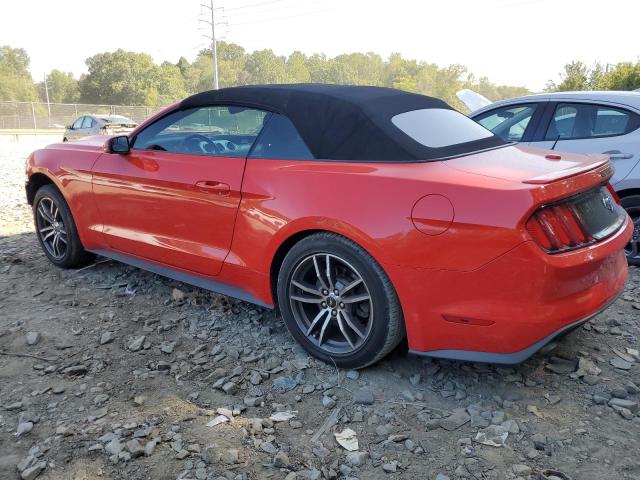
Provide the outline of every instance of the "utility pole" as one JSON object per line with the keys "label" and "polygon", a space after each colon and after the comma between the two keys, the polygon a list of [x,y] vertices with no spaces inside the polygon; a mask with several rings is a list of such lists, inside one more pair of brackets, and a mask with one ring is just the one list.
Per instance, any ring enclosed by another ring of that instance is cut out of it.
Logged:
{"label": "utility pole", "polygon": [[215,11],[221,9],[222,7],[218,8],[214,7],[214,0],[210,0],[209,5],[202,3],[201,6],[209,9],[211,16],[211,20],[200,19],[198,20],[210,25],[211,29],[211,36],[203,35],[211,40],[211,45],[213,65],[213,88],[217,90],[219,88],[218,71],[217,46],[217,42],[215,29],[216,25],[215,16]]}
{"label": "utility pole", "polygon": [[44,82],[46,98],[47,105],[48,111],[48,127],[51,123],[51,112],[49,96],[47,78],[46,72],[44,75]]}

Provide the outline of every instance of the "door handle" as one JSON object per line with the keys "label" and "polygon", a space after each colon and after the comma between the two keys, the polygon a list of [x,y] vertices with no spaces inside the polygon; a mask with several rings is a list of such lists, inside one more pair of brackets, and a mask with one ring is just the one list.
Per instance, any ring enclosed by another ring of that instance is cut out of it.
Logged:
{"label": "door handle", "polygon": [[616,160],[629,159],[633,157],[633,154],[627,153],[616,153],[614,154],[610,154],[609,156],[610,160]]}
{"label": "door handle", "polygon": [[198,189],[202,191],[215,193],[219,195],[228,195],[230,192],[230,186],[226,183],[215,181],[199,181],[195,184]]}

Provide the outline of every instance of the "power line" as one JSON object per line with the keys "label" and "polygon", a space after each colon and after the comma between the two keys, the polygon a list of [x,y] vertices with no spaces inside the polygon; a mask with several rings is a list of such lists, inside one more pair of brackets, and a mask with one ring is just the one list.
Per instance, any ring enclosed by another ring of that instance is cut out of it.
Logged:
{"label": "power line", "polygon": [[225,13],[230,13],[235,18],[239,16],[246,16],[261,15],[265,13],[274,12],[282,13],[286,11],[292,11],[294,12],[298,9],[309,7],[327,7],[327,0],[309,0],[305,2],[299,1],[292,3],[282,4],[287,0],[272,0],[271,2],[249,5],[253,8],[247,8],[240,10],[238,6],[230,9],[224,8]]}
{"label": "power line", "polygon": [[322,10],[307,12],[295,15],[281,17],[277,17],[252,21],[242,22],[236,23],[230,22],[230,26],[232,27],[244,25],[258,24],[267,22],[283,20],[301,17],[303,16],[310,15],[328,12],[332,9],[324,9]]}
{"label": "power line", "polygon": [[252,4],[229,8],[225,9],[226,12],[230,11],[234,11],[249,8],[259,6],[272,4],[276,3],[280,3],[285,0],[272,0],[268,1]]}

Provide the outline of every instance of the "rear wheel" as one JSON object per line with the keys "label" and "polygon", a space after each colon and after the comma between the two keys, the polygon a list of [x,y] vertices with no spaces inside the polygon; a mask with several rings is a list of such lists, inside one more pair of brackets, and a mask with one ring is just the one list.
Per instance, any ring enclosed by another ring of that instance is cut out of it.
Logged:
{"label": "rear wheel", "polygon": [[45,185],[36,192],[33,203],[33,209],[35,225],[38,240],[45,254],[52,263],[59,267],[70,268],[81,266],[94,259],[95,255],[85,251],[78,236],[76,227],[69,208],[66,202],[58,190],[52,185]]}
{"label": "rear wheel", "polygon": [[289,251],[284,260],[278,276],[278,301],[285,323],[294,337],[309,353],[326,362],[349,368],[361,368],[376,362],[389,353],[404,337],[404,323],[398,299],[390,280],[375,259],[352,241],[333,233],[321,233],[312,235],[302,240]]}
{"label": "rear wheel", "polygon": [[621,199],[621,203],[631,218],[634,224],[634,229],[632,237],[630,241],[625,248],[625,254],[627,255],[628,263],[631,265],[640,265],[640,195],[631,195]]}

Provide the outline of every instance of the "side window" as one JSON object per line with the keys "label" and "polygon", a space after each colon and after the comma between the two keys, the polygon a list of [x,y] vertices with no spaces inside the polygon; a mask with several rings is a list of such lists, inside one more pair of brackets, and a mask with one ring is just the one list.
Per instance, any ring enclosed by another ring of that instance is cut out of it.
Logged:
{"label": "side window", "polygon": [[72,128],[74,129],[78,129],[82,128],[82,124],[85,117],[80,117],[73,123]]}
{"label": "side window", "polygon": [[601,105],[575,103],[573,104],[558,104],[549,125],[545,136],[545,140],[568,139],[582,139],[621,135],[627,133],[637,127],[639,121],[638,116],[630,112],[612,107]]}
{"label": "side window", "polygon": [[517,142],[521,141],[528,125],[536,109],[536,104],[526,104],[528,105],[507,106],[484,113],[475,118],[476,121],[506,141],[513,141]]}
{"label": "side window", "polygon": [[287,117],[277,114],[272,114],[256,144],[250,154],[250,158],[281,159],[292,159],[309,160],[314,159],[314,157],[292,123]]}
{"label": "side window", "polygon": [[85,116],[82,124],[82,128],[91,128],[93,124],[93,120],[92,117],[88,116]]}
{"label": "side window", "polygon": [[597,112],[594,129],[594,136],[605,135],[619,135],[625,133],[630,122],[630,114],[616,109],[599,107]]}
{"label": "side window", "polygon": [[242,107],[228,106],[212,106],[195,108],[184,110],[177,110],[161,118],[138,133],[134,141],[133,149],[140,150],[155,150],[196,155],[238,157],[246,157],[260,131],[269,113],[264,111]]}

